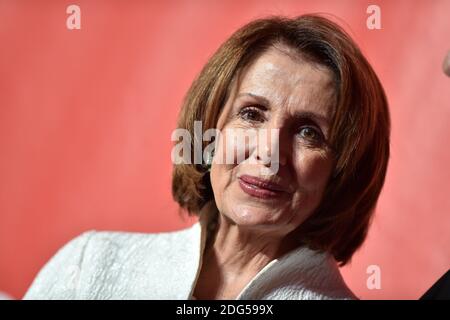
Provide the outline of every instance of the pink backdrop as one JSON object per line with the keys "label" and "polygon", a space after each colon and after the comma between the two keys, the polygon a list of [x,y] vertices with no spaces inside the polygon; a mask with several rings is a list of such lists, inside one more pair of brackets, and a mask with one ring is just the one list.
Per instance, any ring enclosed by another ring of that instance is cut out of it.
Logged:
{"label": "pink backdrop", "polygon": [[[194,77],[217,47],[234,31],[249,20],[271,14],[295,15],[312,12],[327,12],[337,16],[360,45],[380,77],[389,97],[392,120],[392,155],[386,182],[368,239],[351,264],[342,270],[347,282],[357,295],[364,299],[416,299],[450,267],[450,196],[450,150],[447,144],[450,134],[450,78],[446,78],[441,70],[442,59],[450,46],[450,1],[260,1],[8,1],[2,0],[0,5],[0,290],[21,298],[39,269],[68,240],[87,229],[151,232],[178,229],[192,224],[194,220],[180,220],[170,193],[171,174],[170,139],[182,98]],[[81,6],[81,30],[67,30],[66,25],[66,9],[71,3]],[[366,26],[368,4],[377,4],[381,7],[382,30],[369,30]],[[366,285],[367,268],[375,264],[381,269],[381,289],[369,290]]]}

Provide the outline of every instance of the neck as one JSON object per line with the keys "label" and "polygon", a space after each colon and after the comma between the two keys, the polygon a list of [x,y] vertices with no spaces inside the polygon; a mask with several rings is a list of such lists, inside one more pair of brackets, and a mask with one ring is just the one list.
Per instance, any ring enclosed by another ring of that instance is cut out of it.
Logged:
{"label": "neck", "polygon": [[195,296],[200,299],[234,299],[253,278],[272,260],[279,257],[293,248],[289,243],[286,236],[272,234],[251,228],[239,226],[228,220],[214,208],[211,208],[200,216],[203,220],[202,225],[207,229],[207,235],[201,270],[195,289]]}
{"label": "neck", "polygon": [[233,279],[240,277],[251,278],[267,265],[272,260],[280,257],[294,248],[298,245],[287,236],[283,234],[275,234],[265,230],[237,225],[219,213],[218,223],[213,236],[208,239],[205,251],[205,259],[216,266],[225,277]]}

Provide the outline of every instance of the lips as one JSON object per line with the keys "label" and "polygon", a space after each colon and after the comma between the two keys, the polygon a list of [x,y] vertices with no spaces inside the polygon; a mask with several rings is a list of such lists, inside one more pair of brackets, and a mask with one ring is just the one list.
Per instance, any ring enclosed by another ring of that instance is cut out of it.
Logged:
{"label": "lips", "polygon": [[252,176],[247,175],[243,175],[238,178],[239,184],[242,190],[248,194],[252,196],[265,199],[270,198],[274,198],[282,196],[286,193],[286,189],[280,185],[271,181],[262,179]]}

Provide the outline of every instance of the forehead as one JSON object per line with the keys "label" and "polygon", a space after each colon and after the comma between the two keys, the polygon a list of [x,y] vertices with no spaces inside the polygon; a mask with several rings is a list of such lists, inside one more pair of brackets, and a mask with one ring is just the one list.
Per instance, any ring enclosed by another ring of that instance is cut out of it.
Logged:
{"label": "forehead", "polygon": [[329,117],[334,103],[335,94],[334,77],[332,71],[327,67],[316,63],[297,53],[294,53],[285,47],[272,47],[264,52],[245,68],[240,73],[235,92],[236,98],[244,96],[248,93],[264,97],[275,107],[285,108],[287,111],[294,112],[298,110],[305,111],[314,111],[324,116]]}

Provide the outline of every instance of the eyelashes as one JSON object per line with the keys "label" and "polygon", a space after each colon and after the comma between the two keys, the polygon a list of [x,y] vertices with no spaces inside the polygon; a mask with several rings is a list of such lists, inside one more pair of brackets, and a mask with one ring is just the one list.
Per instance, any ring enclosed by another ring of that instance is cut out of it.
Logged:
{"label": "eyelashes", "polygon": [[260,107],[252,106],[246,106],[248,107],[244,107],[238,112],[238,116],[243,120],[251,122],[265,121],[266,119],[264,112],[266,110],[261,110],[262,108],[267,109],[266,108],[259,106]]}
{"label": "eyelashes", "polygon": [[301,128],[298,134],[301,138],[308,140],[319,142],[321,142],[323,141],[323,137],[321,133],[322,132],[320,132],[314,128],[309,126],[305,126]]}
{"label": "eyelashes", "polygon": [[[295,135],[299,138],[310,143],[319,144],[324,143],[325,139],[323,134],[319,127],[315,123],[313,119],[307,118],[302,118],[298,119],[299,124],[294,131]],[[267,107],[256,105],[242,107],[237,114],[239,119],[249,123],[249,124],[254,125],[267,121],[267,117],[265,113],[267,111]]]}

